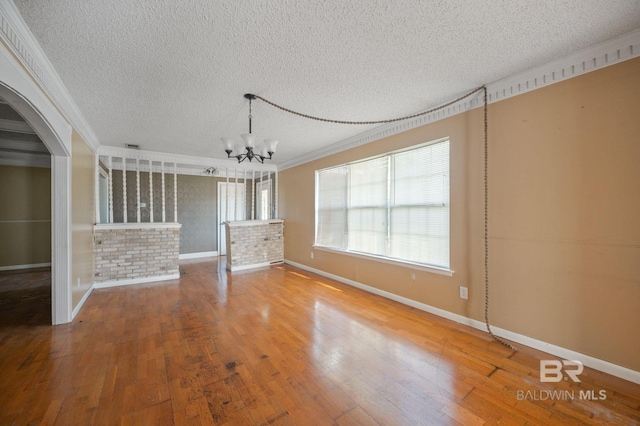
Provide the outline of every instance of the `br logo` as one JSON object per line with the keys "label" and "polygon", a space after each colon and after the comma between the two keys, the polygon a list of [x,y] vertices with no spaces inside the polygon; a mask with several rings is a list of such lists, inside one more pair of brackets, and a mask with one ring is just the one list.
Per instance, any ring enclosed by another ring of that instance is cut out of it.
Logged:
{"label": "br logo", "polygon": [[566,380],[565,374],[574,382],[581,382],[578,377],[583,371],[584,367],[583,363],[579,361],[559,360],[540,360],[540,382],[559,382],[564,379]]}

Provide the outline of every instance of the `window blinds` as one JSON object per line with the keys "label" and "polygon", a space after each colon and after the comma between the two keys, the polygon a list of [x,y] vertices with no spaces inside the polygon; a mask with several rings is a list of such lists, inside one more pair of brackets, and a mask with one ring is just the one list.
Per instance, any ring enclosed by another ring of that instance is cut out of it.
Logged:
{"label": "window blinds", "polygon": [[316,172],[316,245],[331,248],[361,253],[449,269],[449,140],[444,140],[424,146],[371,159],[323,170]]}

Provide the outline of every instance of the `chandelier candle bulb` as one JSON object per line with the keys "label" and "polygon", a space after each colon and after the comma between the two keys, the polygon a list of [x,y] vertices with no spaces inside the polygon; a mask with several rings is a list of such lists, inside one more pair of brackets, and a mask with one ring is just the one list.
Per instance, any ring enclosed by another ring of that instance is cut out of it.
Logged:
{"label": "chandelier candle bulb", "polygon": [[266,147],[266,150],[269,154],[270,155],[276,152],[276,147],[278,143],[278,140],[272,139],[266,139],[265,138],[264,143]]}
{"label": "chandelier candle bulb", "polygon": [[222,138],[221,138],[225,152],[227,152],[229,155],[234,149],[235,142],[232,138],[224,137]]}
{"label": "chandelier candle bulb", "polygon": [[242,139],[244,140],[245,144],[244,146],[247,148],[254,148],[255,144],[255,137],[253,134],[249,133],[246,133],[241,135]]}

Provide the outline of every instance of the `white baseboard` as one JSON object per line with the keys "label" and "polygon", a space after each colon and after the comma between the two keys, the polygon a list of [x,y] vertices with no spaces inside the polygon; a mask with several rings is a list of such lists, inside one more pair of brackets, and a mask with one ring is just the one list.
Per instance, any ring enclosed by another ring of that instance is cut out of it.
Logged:
{"label": "white baseboard", "polygon": [[157,276],[141,278],[122,280],[111,281],[96,283],[94,283],[93,288],[105,288],[121,286],[137,284],[170,280],[179,279],[181,274],[177,273],[169,275],[161,276]]}
{"label": "white baseboard", "polygon": [[218,251],[207,251],[209,252],[188,253],[183,254],[179,254],[179,260],[200,258],[211,257],[219,256],[218,255]]}
{"label": "white baseboard", "polygon": [[[640,384],[640,372],[568,349],[497,327],[491,326],[492,332],[496,335],[504,338],[565,359],[581,361],[584,365],[594,369],[635,383]],[[486,327],[483,322],[457,314],[376,288],[292,261],[285,259],[285,263],[366,291],[453,321],[486,332]]]}
{"label": "white baseboard", "polygon": [[82,298],[76,307],[73,309],[71,319],[73,320],[83,306],[86,301],[92,292],[94,288],[94,285],[92,285]]}
{"label": "white baseboard", "polygon": [[227,263],[227,269],[228,269],[232,272],[258,268],[262,267],[266,267],[276,265],[280,265],[284,263],[286,261],[276,261],[272,262],[267,262],[255,264],[239,266],[229,266]]}
{"label": "white baseboard", "polygon": [[17,265],[4,266],[0,266],[0,271],[18,270],[25,269],[39,268],[46,267],[51,267],[51,263],[41,263],[37,264],[33,264]]}

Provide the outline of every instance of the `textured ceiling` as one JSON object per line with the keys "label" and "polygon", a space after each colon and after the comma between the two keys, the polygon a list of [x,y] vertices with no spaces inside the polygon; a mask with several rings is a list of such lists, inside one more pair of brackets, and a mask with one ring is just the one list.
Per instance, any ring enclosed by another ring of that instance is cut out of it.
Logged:
{"label": "textured ceiling", "polygon": [[[102,145],[138,144],[145,150],[223,158],[220,136],[236,136],[248,130],[248,103],[242,96],[249,91],[286,106],[309,114],[345,120],[374,120],[396,117],[426,109],[476,87],[543,64],[640,27],[640,3],[636,0],[559,0],[542,1],[484,0],[349,0],[210,1],[140,0],[14,0],[15,4]],[[369,130],[372,126],[349,126],[315,122],[287,114],[257,100],[254,104],[253,131],[258,138],[280,139],[276,162],[282,162]]]}

